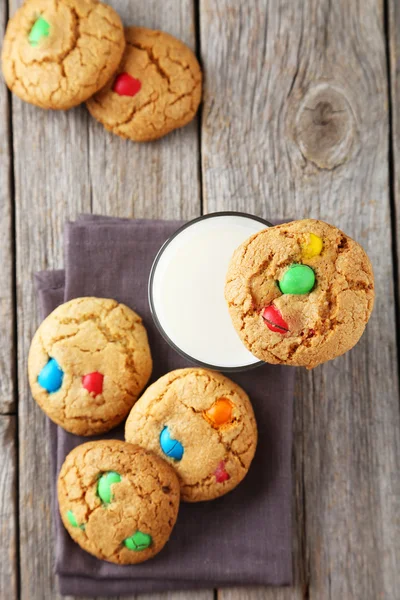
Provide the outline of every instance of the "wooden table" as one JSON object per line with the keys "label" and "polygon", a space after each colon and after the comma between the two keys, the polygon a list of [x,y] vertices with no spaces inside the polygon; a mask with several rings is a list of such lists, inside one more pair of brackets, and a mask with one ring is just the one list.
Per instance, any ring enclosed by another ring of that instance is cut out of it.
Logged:
{"label": "wooden table", "polygon": [[[294,425],[293,553],[296,585],[285,589],[224,590],[168,595],[168,600],[295,600],[400,599],[400,500],[400,459],[398,365],[395,331],[399,321],[397,238],[400,222],[400,4],[395,0],[139,0],[111,0],[126,23],[165,29],[196,48],[206,74],[203,107],[195,123],[157,143],[138,145],[110,135],[90,117],[84,106],[68,112],[46,112],[24,103],[0,87],[0,308],[1,314],[0,389],[0,600],[58,600],[53,573],[53,546],[49,488],[49,447],[44,416],[30,397],[26,373],[27,350],[39,319],[31,274],[36,270],[63,266],[63,223],[81,212],[148,218],[191,218],[208,211],[240,210],[271,218],[319,217],[335,224],[362,243],[373,261],[378,299],[366,332],[357,347],[345,356],[310,372],[298,369]],[[22,0],[2,1],[0,7],[2,26]]]}

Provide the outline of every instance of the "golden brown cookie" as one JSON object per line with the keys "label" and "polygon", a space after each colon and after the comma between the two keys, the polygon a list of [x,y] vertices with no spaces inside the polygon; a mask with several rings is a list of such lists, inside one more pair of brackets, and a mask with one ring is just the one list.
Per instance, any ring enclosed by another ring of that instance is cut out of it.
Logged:
{"label": "golden brown cookie", "polygon": [[309,219],[284,224],[264,230],[252,236],[235,251],[228,270],[225,293],[233,323],[244,344],[255,356],[269,363],[278,363],[313,368],[319,364],[339,356],[353,347],[361,337],[372,311],[374,299],[374,281],[372,268],[366,253],[360,245],[335,227],[321,221]]}
{"label": "golden brown cookie", "polygon": [[200,67],[194,54],[185,44],[166,33],[138,27],[125,28],[126,50],[116,76],[99,92],[87,102],[89,112],[109,130],[118,135],[136,141],[147,141],[159,138],[173,130],[187,124],[194,118],[201,99],[201,83],[202,79]]}
{"label": "golden brown cookie", "polygon": [[2,54],[2,64],[5,80],[11,91],[24,100],[46,109],[68,109],[86,100],[103,86],[117,69],[125,47],[125,42],[122,23],[118,15],[111,7],[96,0],[27,0],[9,21],[4,40]]}
{"label": "golden brown cookie", "polygon": [[146,331],[139,316],[125,305],[109,299],[87,297],[72,300],[56,308],[40,325],[32,341],[28,360],[29,380],[33,397],[48,416],[57,424],[74,434],[90,436],[110,430],[124,419],[148,381],[153,366]]}
{"label": "golden brown cookie", "polygon": [[127,441],[138,444],[156,453],[170,463],[176,470],[181,486],[181,494],[183,501],[194,502],[214,499],[230,491],[240,483],[247,473],[253,458],[257,443],[257,427],[251,403],[246,393],[236,384],[221,374],[203,369],[189,368],[173,371],[162,377],[147,389],[130,413],[126,423],[125,436]]}
{"label": "golden brown cookie", "polygon": [[73,539],[84,550],[103,560],[119,564],[131,564],[143,562],[153,557],[164,547],[170,536],[176,521],[179,507],[179,483],[173,469],[161,459],[140,447],[117,440],[91,441],[76,447],[66,458],[58,477],[58,498],[60,514],[65,527]]}

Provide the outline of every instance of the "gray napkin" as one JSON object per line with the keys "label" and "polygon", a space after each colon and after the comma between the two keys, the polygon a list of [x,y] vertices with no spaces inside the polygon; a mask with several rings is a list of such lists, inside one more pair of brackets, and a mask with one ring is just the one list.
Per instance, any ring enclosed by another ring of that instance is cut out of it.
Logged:
{"label": "gray napkin", "polygon": [[[217,500],[194,504],[181,504],[178,520],[169,542],[160,554],[150,561],[139,565],[119,566],[99,560],[83,551],[72,540],[62,525],[58,512],[56,495],[53,487],[53,511],[55,526],[55,567],[61,594],[80,596],[132,595],[139,593],[245,585],[283,585],[292,583],[291,477],[292,411],[294,370],[289,367],[267,365],[229,376],[247,391],[253,403],[259,430],[259,444],[249,474],[236,490]],[[78,297],[91,295],[114,298],[128,305],[142,316],[147,329],[154,362],[153,380],[172,369],[192,366],[167,345],[152,322],[147,299],[147,281],[152,261],[163,242],[180,226],[182,222],[115,219],[83,216],[77,222],[67,223],[65,231],[65,271],[40,272],[36,276],[37,290],[43,318],[62,302]],[[53,463],[53,484],[68,451],[89,439],[70,434],[50,422]],[[123,425],[103,437],[123,439]]]}

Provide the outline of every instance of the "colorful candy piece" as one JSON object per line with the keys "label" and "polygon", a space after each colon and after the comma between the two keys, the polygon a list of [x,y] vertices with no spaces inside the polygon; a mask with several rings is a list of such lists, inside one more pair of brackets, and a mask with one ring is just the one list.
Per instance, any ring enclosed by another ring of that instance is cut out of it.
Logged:
{"label": "colorful candy piece", "polygon": [[218,483],[221,483],[228,480],[230,477],[225,468],[225,462],[221,461],[218,465],[217,469],[215,470],[214,474]]}
{"label": "colorful candy piece", "polygon": [[219,398],[206,412],[205,410],[203,414],[206,419],[213,425],[218,427],[227,423],[229,423],[232,419],[232,411],[233,405],[228,399],[224,398]]}
{"label": "colorful candy piece", "polygon": [[32,27],[29,34],[28,39],[30,45],[34,47],[38,46],[40,40],[44,37],[48,37],[50,30],[50,25],[43,17],[39,17],[35,22]]}
{"label": "colorful candy piece", "polygon": [[97,372],[93,372],[82,377],[82,385],[88,392],[94,396],[101,394],[103,389],[103,381],[104,377],[101,373]]}
{"label": "colorful candy piece", "polygon": [[262,317],[267,326],[271,331],[276,332],[283,334],[287,333],[289,330],[288,324],[286,322],[283,318],[280,312],[274,305],[270,305],[264,309],[262,313]]}
{"label": "colorful candy piece", "polygon": [[41,387],[45,389],[49,393],[53,393],[57,391],[61,388],[64,374],[57,362],[55,358],[50,358],[48,362],[42,369],[39,374],[38,378],[38,382]]}
{"label": "colorful candy piece", "polygon": [[127,73],[121,73],[116,77],[112,90],[121,96],[129,96],[134,97],[140,90],[142,85],[140,81],[136,79]]}
{"label": "colorful candy piece", "polygon": [[312,233],[310,233],[308,237],[308,241],[302,245],[302,258],[309,259],[319,255],[322,251],[323,245],[323,240],[318,236]]}
{"label": "colorful candy piece", "polygon": [[130,537],[125,539],[123,543],[129,550],[138,551],[143,551],[151,545],[152,541],[152,537],[148,534],[142,533],[141,531],[137,531]]}
{"label": "colorful candy piece", "polygon": [[103,474],[98,481],[97,492],[98,495],[104,504],[109,504],[113,500],[113,496],[111,490],[111,485],[121,482],[122,477],[116,472],[111,471]]}
{"label": "colorful candy piece", "polygon": [[279,287],[282,293],[284,294],[303,295],[309,293],[313,288],[315,284],[315,274],[312,268],[306,265],[300,264],[292,264],[285,272],[282,278],[279,282]]}
{"label": "colorful candy piece", "polygon": [[69,522],[73,527],[82,529],[83,530],[85,529],[85,525],[83,524],[79,525],[74,514],[70,509],[68,512],[67,510],[66,516]]}
{"label": "colorful candy piece", "polygon": [[160,445],[163,452],[168,456],[173,459],[177,461],[181,461],[184,451],[184,449],[181,443],[177,440],[171,438],[169,430],[167,426],[165,426],[162,431],[160,435]]}

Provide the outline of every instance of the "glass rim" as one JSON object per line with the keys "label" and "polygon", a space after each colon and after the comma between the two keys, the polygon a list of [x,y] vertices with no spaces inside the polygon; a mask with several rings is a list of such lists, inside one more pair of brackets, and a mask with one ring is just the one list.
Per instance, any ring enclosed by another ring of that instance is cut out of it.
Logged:
{"label": "glass rim", "polygon": [[227,372],[238,372],[250,370],[265,364],[264,361],[258,360],[251,364],[232,367],[226,367],[207,363],[196,358],[188,354],[176,345],[165,331],[158,318],[153,296],[153,284],[156,270],[159,262],[164,252],[173,240],[185,230],[196,223],[211,218],[229,216],[236,216],[246,218],[257,221],[263,224],[267,227],[272,227],[273,225],[265,219],[245,212],[227,211],[219,211],[221,212],[208,213],[191,220],[179,227],[162,245],[158,251],[153,261],[149,275],[148,286],[148,298],[151,315],[156,326],[159,332],[167,343],[182,357],[198,366],[212,370]]}

